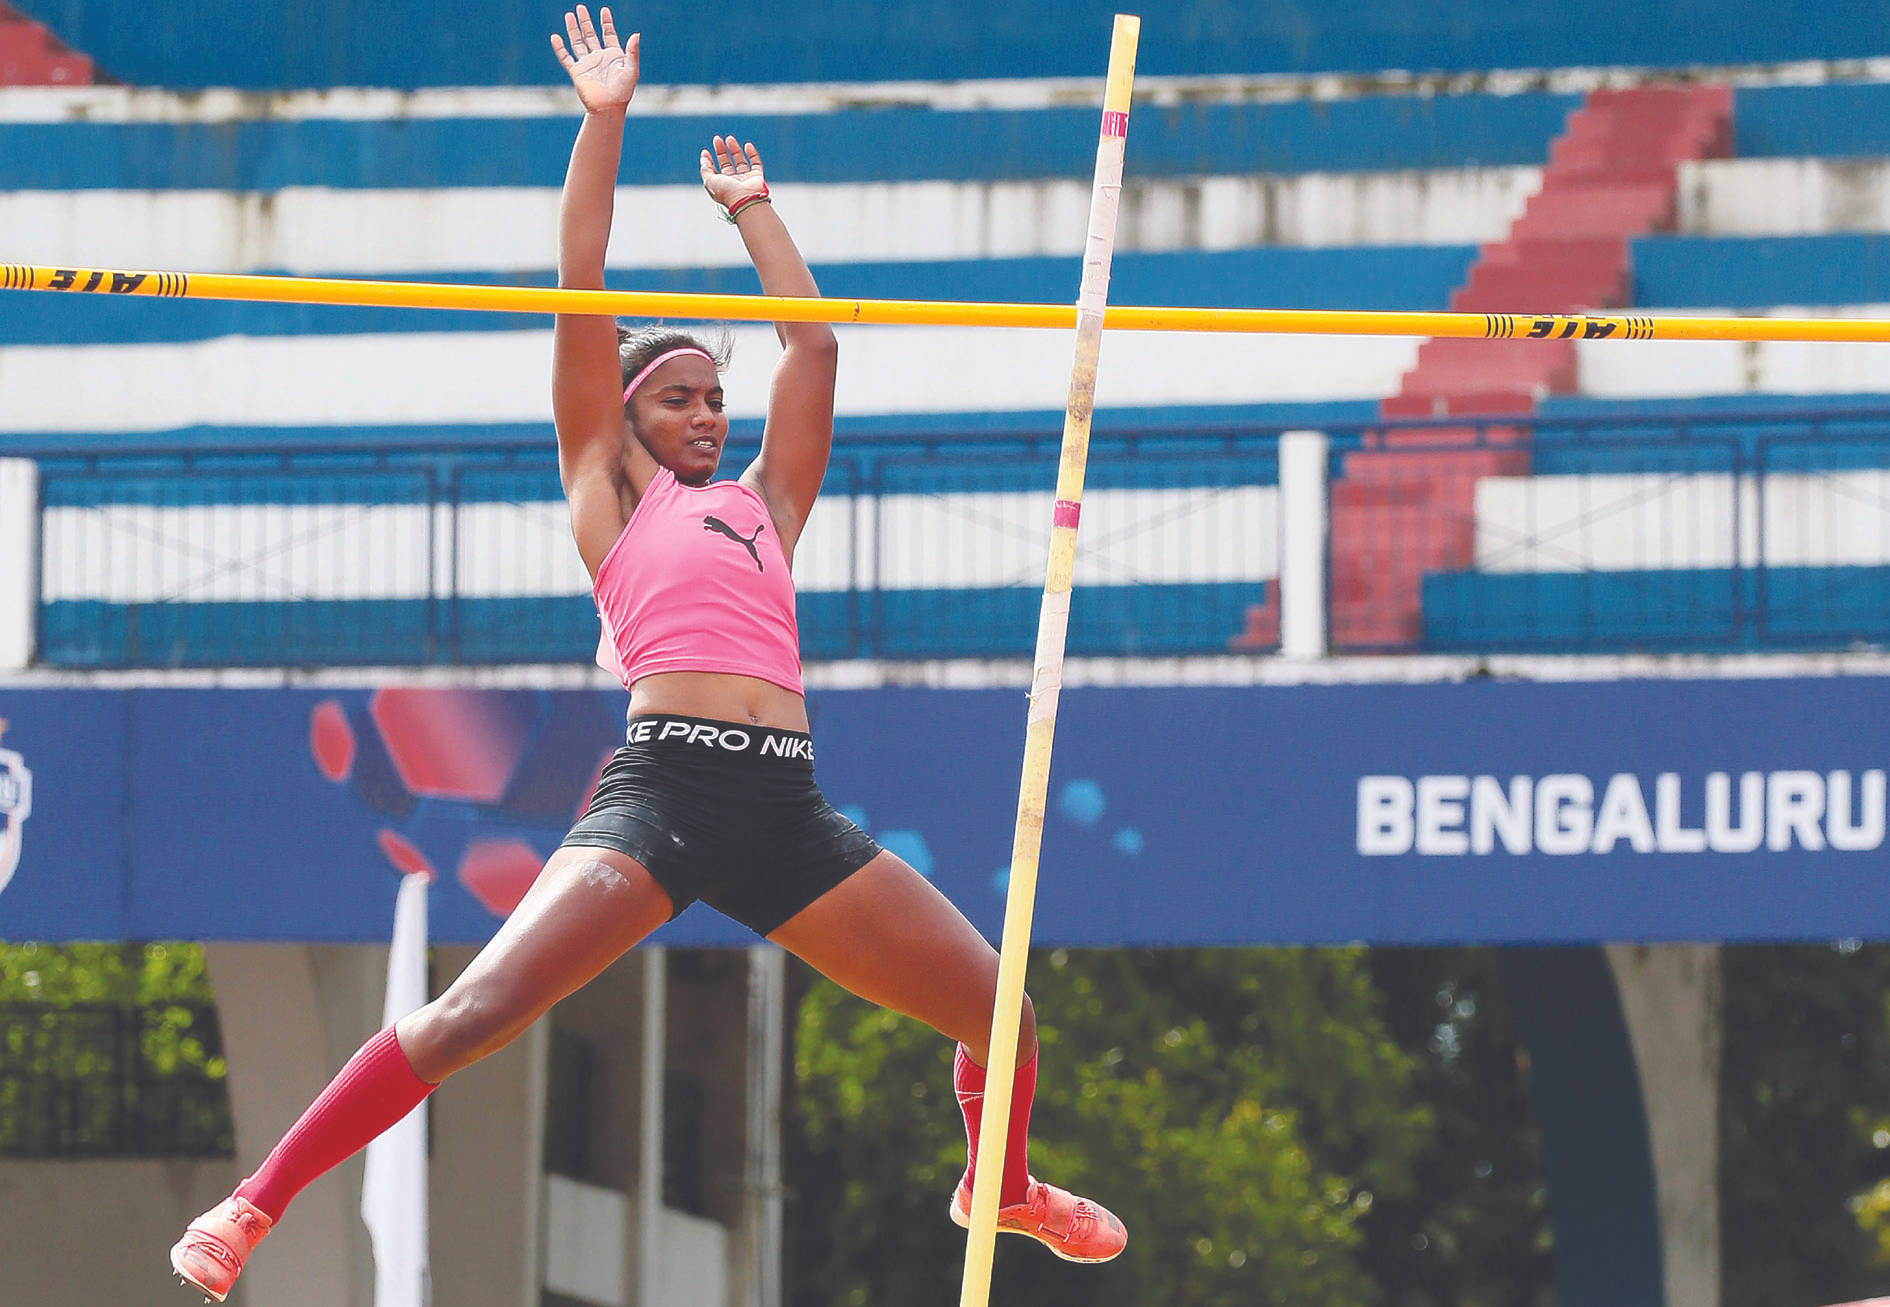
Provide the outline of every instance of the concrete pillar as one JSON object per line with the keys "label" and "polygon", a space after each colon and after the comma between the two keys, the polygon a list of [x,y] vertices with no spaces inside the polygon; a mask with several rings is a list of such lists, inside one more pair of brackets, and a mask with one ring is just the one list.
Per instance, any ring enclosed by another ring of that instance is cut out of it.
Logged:
{"label": "concrete pillar", "polygon": [[1282,434],[1279,447],[1280,595],[1281,653],[1286,657],[1309,659],[1324,657],[1328,650],[1326,569],[1328,546],[1327,437],[1318,431],[1295,431]]}
{"label": "concrete pillar", "polygon": [[1615,980],[1637,1067],[1654,1166],[1666,1307],[1720,1307],[1718,1191],[1718,1091],[1721,1039],[1721,971],[1718,945],[1608,945],[1606,952]]}
{"label": "concrete pillar", "polygon": [[1640,1083],[1615,982],[1601,949],[1588,947],[1508,948],[1500,952],[1506,987],[1531,1059],[1531,1080],[1554,1225],[1557,1307],[1665,1307],[1657,1199]]}
{"label": "concrete pillar", "polygon": [[667,1064],[666,1039],[668,997],[666,948],[647,945],[642,951],[643,973],[642,1046],[638,1169],[635,1202],[637,1307],[654,1307],[662,1301],[662,1197],[664,1117],[664,1072]]}
{"label": "concrete pillar", "polygon": [[[387,950],[375,947],[213,943],[206,945],[206,961],[215,990],[227,1061],[239,1176],[250,1174],[352,1053],[379,1028]],[[359,1214],[362,1158],[358,1155],[305,1189],[241,1278],[230,1302],[251,1304],[295,1303],[299,1307],[365,1307],[372,1302],[372,1254]]]}
{"label": "concrete pillar", "polygon": [[[542,1018],[509,1046],[455,1075],[433,1095],[429,1190],[433,1301],[439,1304],[488,1303],[498,1307],[537,1307],[541,1297],[542,1165],[550,1022]],[[461,972],[477,950],[443,946],[435,951],[436,976],[449,978]]]}
{"label": "concrete pillar", "polygon": [[[0,1267],[5,1269],[0,1301],[10,1304],[156,1304],[189,1307],[198,1300],[174,1288],[166,1253],[191,1219],[224,1199],[236,1182],[235,1166],[229,1159],[0,1159]],[[242,1302],[241,1284],[229,1302]]]}
{"label": "concrete pillar", "polygon": [[[541,1021],[508,1047],[454,1077],[433,1096],[429,1166],[433,1301],[536,1307],[540,1299],[541,1180],[548,1023]],[[302,946],[279,944],[212,944],[205,946],[228,1058],[239,1176],[248,1174],[360,1045],[379,1028],[388,950],[370,946]],[[297,1307],[368,1307],[373,1301],[373,1248],[359,1217],[363,1157],[358,1155],[305,1190],[240,1279],[231,1303],[293,1303]],[[442,947],[435,954],[436,974],[457,975],[476,950]]]}
{"label": "concrete pillar", "polygon": [[748,1087],[746,1125],[745,1204],[738,1242],[743,1249],[742,1303],[744,1307],[782,1307],[782,1148],[781,1115],[786,1014],[786,955],[780,948],[764,944],[749,948],[748,1029]]}

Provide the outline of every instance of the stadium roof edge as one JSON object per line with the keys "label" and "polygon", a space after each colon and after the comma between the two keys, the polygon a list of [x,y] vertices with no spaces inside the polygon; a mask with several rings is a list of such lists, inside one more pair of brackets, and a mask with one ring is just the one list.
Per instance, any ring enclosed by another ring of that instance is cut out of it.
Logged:
{"label": "stadium roof edge", "polygon": [[[575,115],[571,92],[558,86],[433,88],[411,91],[362,88],[283,92],[231,90],[171,91],[120,86],[0,88],[0,122],[27,123],[224,122],[260,119],[521,118]],[[1709,82],[1756,87],[1890,81],[1890,56],[1849,60],[1677,68],[1629,67],[1500,70],[1470,73],[1383,72],[1141,78],[1136,85],[1136,101],[1153,107],[1220,102],[1332,101],[1382,96],[1567,94],[1650,82]],[[650,85],[640,88],[637,112],[660,117],[709,113],[774,114],[899,107],[926,107],[944,110],[1053,108],[1087,104],[1100,99],[1101,78],[942,81],[938,82],[863,82],[766,85]]]}

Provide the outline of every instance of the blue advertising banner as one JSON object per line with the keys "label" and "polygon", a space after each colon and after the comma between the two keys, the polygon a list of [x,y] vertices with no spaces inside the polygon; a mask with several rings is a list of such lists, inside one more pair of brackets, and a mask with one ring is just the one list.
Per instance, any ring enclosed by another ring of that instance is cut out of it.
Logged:
{"label": "blue advertising banner", "polygon": [[[1034,935],[1041,943],[1077,946],[1373,942],[1495,943],[1890,938],[1890,878],[1885,868],[1888,678],[1835,678],[1084,689],[1063,696]],[[434,940],[477,943],[490,936],[580,810],[623,727],[622,692],[389,688],[374,690],[0,690],[0,939],[173,938],[368,942],[387,938],[401,872],[431,870]],[[830,800],[933,881],[993,938],[1001,925],[1023,737],[1024,697],[1017,691],[888,689],[817,692],[810,701],[820,782]],[[661,933],[672,944],[746,944],[746,930],[697,905]]]}

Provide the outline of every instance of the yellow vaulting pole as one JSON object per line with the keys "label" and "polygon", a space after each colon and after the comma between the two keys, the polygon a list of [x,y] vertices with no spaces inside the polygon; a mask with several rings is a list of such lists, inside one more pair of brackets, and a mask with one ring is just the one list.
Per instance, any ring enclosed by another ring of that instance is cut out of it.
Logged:
{"label": "yellow vaulting pole", "polygon": [[[1077,323],[1077,309],[1066,305],[637,292],[77,268],[0,264],[0,290],[73,292],[109,295],[544,314],[567,313],[701,321],[807,322],[1068,329]],[[1116,306],[1107,309],[1103,321],[1110,330],[1228,333],[1563,339],[1890,342],[1890,319],[1862,319],[1310,310]]]}
{"label": "yellow vaulting pole", "polygon": [[1000,1186],[1003,1170],[1055,721],[1065,649],[1076,542],[1119,201],[1139,24],[1138,17],[1118,14],[1114,22],[1087,238],[1076,316],[1076,336],[1039,627],[989,1053],[963,1283],[960,1307],[986,1307],[989,1295]]}

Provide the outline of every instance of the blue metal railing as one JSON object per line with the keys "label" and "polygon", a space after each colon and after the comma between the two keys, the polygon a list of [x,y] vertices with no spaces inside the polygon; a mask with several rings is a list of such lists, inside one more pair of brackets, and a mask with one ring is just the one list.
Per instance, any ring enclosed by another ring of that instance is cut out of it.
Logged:
{"label": "blue metal railing", "polygon": [[[1475,503],[1434,503],[1429,535],[1457,533],[1469,556],[1425,567],[1410,639],[1353,641],[1349,648],[1467,652],[1737,651],[1759,649],[1837,649],[1890,643],[1890,538],[1883,530],[1890,493],[1878,486],[1890,464],[1890,406],[1859,405],[1789,408],[1769,404],[1740,410],[1606,411],[1542,417],[1526,425],[1527,474],[1481,485]],[[1515,424],[1491,422],[1465,433],[1456,451],[1504,449]],[[1443,465],[1454,451],[1434,442],[1426,450]],[[1344,547],[1335,519],[1334,551]]]}
{"label": "blue metal railing", "polygon": [[[1838,648],[1890,639],[1890,501],[1890,404],[1873,406],[1554,413],[1528,418],[1330,423],[1330,631],[1339,651]],[[41,451],[41,661],[75,667],[588,661],[597,626],[564,519],[553,452],[545,443],[439,445],[418,441],[276,448],[142,448],[134,456],[56,448]],[[1059,432],[838,438],[822,501],[795,560],[806,659],[1027,656],[1032,646]],[[1103,430],[1093,440],[1070,652],[1106,656],[1262,651],[1277,644],[1277,425]],[[724,466],[738,470],[754,452],[752,438],[732,442]]]}
{"label": "blue metal railing", "polygon": [[[40,659],[55,665],[84,667],[588,661],[598,629],[565,519],[553,450],[543,444],[441,447],[417,443],[367,451],[347,445],[235,450],[143,449],[135,456],[51,451],[42,456]],[[1027,655],[1033,642],[1059,430],[837,442],[818,511],[796,554],[803,650],[806,659]],[[1245,629],[1247,609],[1267,602],[1273,543],[1250,522],[1278,475],[1273,431],[1176,432],[1159,429],[1098,436],[1091,453],[1090,580],[1072,618],[1072,653],[1218,652]],[[732,442],[724,466],[736,471],[755,454],[753,442]]]}

